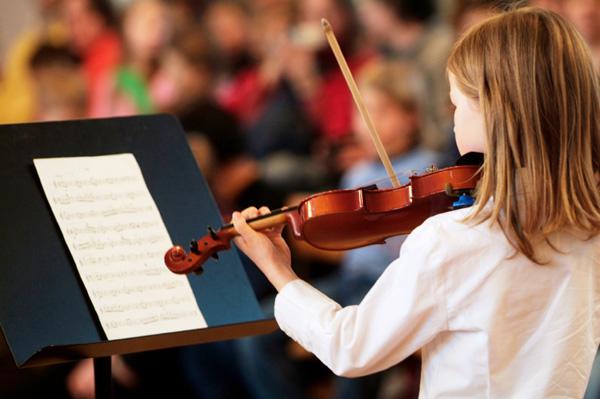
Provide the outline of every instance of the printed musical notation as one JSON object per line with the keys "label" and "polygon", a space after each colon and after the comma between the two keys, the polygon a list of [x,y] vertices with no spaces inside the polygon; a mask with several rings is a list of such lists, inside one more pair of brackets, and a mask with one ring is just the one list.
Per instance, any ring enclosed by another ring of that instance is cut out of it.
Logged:
{"label": "printed musical notation", "polygon": [[173,297],[166,299],[162,299],[152,300],[137,302],[125,303],[103,307],[102,310],[104,312],[125,312],[134,310],[135,311],[145,310],[149,308],[164,307],[169,306],[173,304],[184,303],[188,300],[186,296],[179,296],[177,297]]}
{"label": "printed musical notation", "polygon": [[34,163],[49,203],[74,260],[80,275],[108,338],[116,339],[206,327],[206,323],[199,309],[187,278],[170,273],[163,265],[163,250],[172,244],[159,212],[147,188],[137,162],[131,153],[92,157],[35,159]]}

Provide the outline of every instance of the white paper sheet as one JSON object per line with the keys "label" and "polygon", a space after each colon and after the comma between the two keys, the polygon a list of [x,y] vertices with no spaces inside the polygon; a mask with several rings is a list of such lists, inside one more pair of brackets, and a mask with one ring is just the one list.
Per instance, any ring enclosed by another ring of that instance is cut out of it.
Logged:
{"label": "white paper sheet", "polygon": [[164,264],[163,257],[165,252],[172,244],[159,212],[149,192],[137,162],[132,154],[118,154],[106,156],[34,159],[34,163],[47,198],[108,339],[117,339],[207,327],[186,277],[171,273]]}

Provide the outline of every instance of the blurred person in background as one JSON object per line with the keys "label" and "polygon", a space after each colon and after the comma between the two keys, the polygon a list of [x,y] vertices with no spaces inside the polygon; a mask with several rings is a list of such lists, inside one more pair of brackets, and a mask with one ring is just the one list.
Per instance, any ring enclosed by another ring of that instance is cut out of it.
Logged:
{"label": "blurred person in background", "polygon": [[220,91],[218,98],[225,107],[238,115],[245,133],[250,154],[261,160],[266,179],[272,183],[290,191],[322,189],[328,182],[328,173],[339,173],[334,162],[327,164],[335,151],[349,134],[351,127],[352,99],[338,66],[325,40],[320,23],[322,17],[328,18],[333,25],[351,68],[356,72],[370,57],[359,47],[356,22],[351,2],[343,0],[309,0],[300,2],[272,4],[260,2],[260,8],[252,10],[250,48],[257,63],[241,71],[226,91]]}
{"label": "blurred person in background", "polygon": [[[542,8],[554,11],[555,12],[561,14],[563,13],[563,4],[564,0],[529,0],[528,5]],[[502,4],[498,4],[499,7]]]}
{"label": "blurred person in background", "polygon": [[81,68],[81,60],[66,47],[55,46],[48,44],[43,44],[35,52],[30,62],[37,95],[36,115],[35,120],[40,121],[52,121],[74,119],[83,119],[86,115],[87,97],[85,81]]}
{"label": "blurred person in background", "polygon": [[208,23],[210,37],[214,40],[226,26],[225,22],[232,26],[235,21],[237,35],[227,34],[217,40],[218,45],[225,50],[226,58],[231,60],[224,65],[230,69],[221,76],[216,92],[218,102],[237,117],[240,123],[250,155],[260,160],[277,152],[296,154],[307,154],[312,134],[305,120],[305,116],[300,106],[288,89],[281,82],[281,73],[282,53],[273,58],[272,53],[286,37],[291,21],[290,3],[285,1],[277,4],[253,4],[249,7],[235,6],[229,1],[215,2],[207,11],[207,19],[217,15],[216,20]]}
{"label": "blurred person in background", "polygon": [[429,119],[424,131],[424,144],[435,150],[442,150],[448,141],[448,136],[446,132],[451,124],[451,115],[448,111],[448,85],[445,72],[446,61],[454,38],[451,28],[437,18],[436,0],[362,0],[358,6],[360,20],[368,38],[385,58],[403,60],[417,63],[425,75],[429,99],[425,109]]}
{"label": "blurred person in background", "polygon": [[199,26],[192,26],[186,30],[179,33],[163,53],[154,76],[155,106],[159,111],[171,113],[182,119],[193,113],[205,113],[200,107],[211,105],[210,111],[221,108],[216,104],[213,94],[217,69],[214,56],[205,37],[203,29]]}
{"label": "blurred person in background", "polygon": [[[425,96],[423,78],[413,65],[395,63],[376,63],[365,68],[359,79],[366,106],[372,116],[382,141],[391,159],[394,169],[400,172],[399,177],[402,184],[407,183],[411,171],[425,169],[438,162],[440,155],[423,147],[421,133],[422,103]],[[239,349],[243,374],[254,398],[259,399],[284,398],[305,398],[311,395],[310,388],[314,381],[307,381],[304,372],[307,362],[293,357],[298,357],[285,334],[279,331],[268,335],[246,338],[237,342]],[[337,271],[331,275],[315,280],[314,285],[343,305],[358,304],[392,259],[396,259],[403,237],[394,237],[386,241],[386,245],[374,245],[346,252]],[[362,161],[351,168],[343,176],[339,187],[346,189],[351,189],[375,183],[381,188],[391,187],[384,168],[376,154],[368,131],[358,113],[353,112],[354,131],[365,155]],[[341,398],[376,398],[380,385],[381,374],[354,379],[336,377],[331,396]],[[418,376],[410,375],[398,389],[404,397],[415,395],[418,385]],[[272,314],[273,298],[267,298],[263,303],[265,314]]]}
{"label": "blurred person in background", "polygon": [[562,14],[574,24],[585,40],[590,48],[596,69],[600,74],[600,0],[563,0],[562,5]]}
{"label": "blurred person in background", "polygon": [[11,46],[5,60],[5,64],[0,77],[0,123],[15,123],[32,121],[35,117],[37,110],[36,86],[31,75],[30,66],[31,58],[42,43],[48,43],[54,46],[60,46],[65,44],[67,40],[67,32],[60,12],[61,0],[39,0],[35,2],[40,19],[39,26],[28,30],[17,38],[16,42]]}
{"label": "blurred person in background", "polygon": [[452,18],[452,23],[457,38],[461,36],[465,31],[473,25],[482,21],[500,11],[498,0],[456,0]]}
{"label": "blurred person in background", "polygon": [[161,100],[153,97],[153,86],[161,58],[170,43],[172,35],[172,25],[166,5],[160,0],[136,0],[124,11],[122,26],[124,49],[124,55],[123,62],[107,75],[103,87],[103,91],[97,106],[93,111],[93,116],[119,116],[152,113],[157,110],[156,102]]}
{"label": "blurred person in background", "polygon": [[290,33],[289,46],[282,55],[286,61],[283,67],[284,73],[302,103],[307,107],[309,114],[317,126],[320,134],[333,143],[352,132],[352,117],[354,106],[352,99],[340,69],[326,40],[321,27],[321,19],[326,18],[331,24],[344,55],[352,72],[357,74],[372,59],[373,53],[361,46],[354,6],[347,0],[305,0],[298,3],[297,19]]}
{"label": "blurred person in background", "polygon": [[217,99],[227,108],[231,110],[232,107],[228,105],[228,96],[232,95],[233,87],[237,85],[236,80],[241,79],[240,73],[253,65],[254,61],[249,51],[248,44],[250,30],[249,25],[249,16],[247,7],[240,2],[229,0],[218,0],[210,3],[207,7],[202,18],[202,22],[206,29],[209,41],[220,69],[217,82],[216,91]]}
{"label": "blurred person in background", "polygon": [[278,52],[290,29],[292,15],[289,1],[279,4],[262,6],[256,9],[252,8],[249,23],[249,50],[255,63],[241,72],[240,78],[232,88],[235,89],[226,97],[221,97],[224,106],[228,107],[239,116],[244,131],[249,152],[256,158],[262,159],[276,152],[286,152],[294,154],[307,154],[312,137],[312,132],[302,108],[281,78],[281,65],[283,53],[273,57],[273,52]]}
{"label": "blurred person in background", "polygon": [[241,71],[230,87],[230,91],[220,98],[224,106],[236,114],[240,121],[249,155],[260,161],[262,175],[269,184],[282,190],[295,191],[298,186],[308,186],[314,188],[320,185],[320,173],[314,173],[315,168],[310,159],[310,148],[315,135],[315,130],[308,118],[304,109],[283,73],[283,64],[286,56],[283,51],[293,19],[291,2],[284,1],[277,4],[261,4],[251,9],[249,48],[255,64]]}
{"label": "blurred person in background", "polygon": [[165,0],[165,3],[168,10],[169,18],[172,22],[173,32],[173,37],[177,37],[184,32],[189,31],[195,27],[204,9],[206,1],[200,0]]}
{"label": "blurred person in background", "polygon": [[318,136],[313,147],[313,159],[323,165],[335,182],[350,164],[348,160],[346,148],[352,145],[352,117],[355,106],[345,80],[321,27],[321,18],[325,18],[330,22],[341,49],[353,74],[359,74],[366,65],[374,58],[375,52],[362,41],[355,8],[351,2],[346,0],[312,0],[299,2],[295,23],[290,31],[288,45],[283,54],[286,61],[283,65],[283,73],[316,129]]}
{"label": "blurred person in background", "polygon": [[213,97],[215,78],[218,72],[206,40],[199,27],[181,34],[167,51],[155,78],[156,86],[162,93],[157,106],[160,111],[171,113],[178,117],[184,129],[188,134],[189,142],[201,169],[209,184],[222,213],[229,214],[232,210],[256,200],[264,201],[276,207],[281,205],[282,199],[274,189],[262,188],[259,163],[248,154],[244,135],[239,126],[237,118],[218,104]]}
{"label": "blurred person in background", "polygon": [[69,33],[70,44],[74,50],[81,58],[86,82],[88,97],[88,116],[100,116],[97,111],[105,89],[105,83],[107,78],[121,60],[121,42],[116,27],[116,18],[110,0],[63,0],[64,14]]}

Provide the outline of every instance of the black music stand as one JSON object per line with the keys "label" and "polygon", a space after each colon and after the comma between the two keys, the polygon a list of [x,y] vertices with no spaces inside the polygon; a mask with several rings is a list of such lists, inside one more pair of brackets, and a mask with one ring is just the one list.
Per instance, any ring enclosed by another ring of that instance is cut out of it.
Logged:
{"label": "black music stand", "polygon": [[33,164],[33,158],[104,155],[118,153],[133,153],[138,161],[149,190],[155,201],[173,241],[177,243],[186,243],[205,234],[206,225],[219,226],[222,222],[214,201],[189,149],[183,130],[175,118],[164,115],[0,126],[0,182],[2,186],[0,197],[0,326],[0,345],[10,350],[14,364],[20,368],[48,365],[94,357],[97,399],[111,396],[110,356],[216,341],[270,332],[277,328],[274,320],[264,318],[235,249],[223,253],[218,262],[209,261],[202,276],[189,278],[196,299],[209,328],[108,341],[105,336],[42,189]]}

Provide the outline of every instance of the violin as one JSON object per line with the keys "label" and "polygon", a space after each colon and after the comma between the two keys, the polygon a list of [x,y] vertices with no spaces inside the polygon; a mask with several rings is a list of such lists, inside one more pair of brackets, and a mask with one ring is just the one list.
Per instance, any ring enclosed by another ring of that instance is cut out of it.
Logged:
{"label": "violin", "polygon": [[[248,224],[257,231],[285,224],[289,227],[293,236],[317,248],[327,250],[346,250],[384,242],[386,238],[409,233],[430,216],[462,206],[471,205],[472,201],[466,200],[477,185],[482,157],[468,154],[459,160],[460,164],[448,168],[431,170],[424,174],[411,176],[408,184],[400,185],[373,123],[329,23],[323,19],[322,24],[325,34],[343,74],[359,112],[368,129],[374,144],[393,185],[392,189],[378,189],[372,186],[349,190],[334,190],[309,196],[296,206],[280,208],[268,214],[247,220]],[[216,231],[210,228],[208,234],[198,240],[192,241],[189,253],[179,245],[168,250],[164,257],[165,264],[174,273],[183,274],[203,271],[202,266],[209,257],[218,257],[218,251],[229,249],[231,240],[238,235],[232,224],[226,224]],[[462,195],[463,201],[456,201],[457,195]]]}
{"label": "violin", "polygon": [[[290,228],[291,233],[295,239],[302,240],[315,247],[326,250],[347,250],[374,244],[383,244],[387,238],[408,233],[431,216],[454,209],[461,205],[456,199],[460,194],[464,198],[472,193],[479,179],[479,165],[459,165],[409,177],[410,182],[399,187],[386,189],[378,189],[372,186],[346,190],[333,190],[312,195],[306,198],[296,206],[277,209],[268,214],[247,220],[248,224],[257,231],[285,224]],[[202,272],[202,266],[209,257],[218,257],[217,252],[231,248],[230,241],[239,234],[231,224],[226,224],[216,231],[210,228],[208,234],[196,241],[192,241],[189,254],[180,246],[175,246],[168,250],[164,257],[165,264],[173,273],[184,274],[192,272]],[[464,205],[471,205],[468,201]]]}

